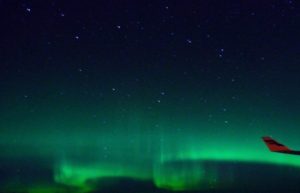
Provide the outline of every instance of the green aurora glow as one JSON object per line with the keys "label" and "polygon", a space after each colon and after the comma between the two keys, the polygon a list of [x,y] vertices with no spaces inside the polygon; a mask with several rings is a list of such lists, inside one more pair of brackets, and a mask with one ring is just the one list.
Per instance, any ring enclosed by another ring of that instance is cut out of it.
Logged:
{"label": "green aurora glow", "polygon": [[[219,179],[219,172],[217,168],[207,168],[200,163],[208,160],[236,162],[248,162],[287,165],[300,167],[300,158],[296,156],[275,154],[270,153],[261,140],[263,132],[243,133],[238,133],[238,124],[229,126],[224,123],[219,124],[213,123],[202,124],[196,120],[183,121],[178,118],[176,122],[158,121],[149,120],[149,116],[142,117],[137,113],[131,112],[113,122],[109,131],[93,129],[86,130],[78,128],[77,131],[59,130],[53,133],[33,131],[28,135],[24,134],[16,143],[14,134],[7,132],[6,136],[2,135],[7,151],[7,155],[12,157],[37,155],[53,159],[53,179],[56,183],[72,187],[76,187],[85,192],[92,190],[93,186],[90,182],[98,179],[126,177],[135,179],[152,181],[157,187],[172,190],[185,190],[204,189],[228,186],[234,181],[234,175],[229,172],[226,177],[230,180]],[[228,129],[214,134],[209,132],[219,128],[223,127]],[[182,161],[186,163],[172,165],[172,162]],[[64,122],[58,124],[64,126],[71,123]],[[252,125],[253,129],[261,125]],[[144,130],[147,125],[153,125]],[[23,147],[21,152],[19,146]],[[184,128],[184,130],[175,128]],[[200,126],[201,130],[197,130]]]}
{"label": "green aurora glow", "polygon": [[[94,193],[110,185],[122,189],[129,179],[143,187],[144,183],[159,189],[163,192],[220,190],[238,187],[240,178],[252,179],[239,186],[260,184],[260,176],[247,171],[267,171],[279,177],[284,172],[299,188],[296,170],[300,169],[300,156],[271,153],[261,140],[262,135],[272,136],[292,149],[299,150],[300,123],[299,28],[299,9],[294,1],[228,3],[217,1],[156,1],[128,3],[116,1],[88,1],[83,3],[78,1],[28,1],[23,2],[0,1],[1,26],[0,63],[0,192],[14,192],[44,193],[55,192]],[[269,182],[275,184],[283,179],[268,178]],[[244,167],[246,172],[239,173]]]}

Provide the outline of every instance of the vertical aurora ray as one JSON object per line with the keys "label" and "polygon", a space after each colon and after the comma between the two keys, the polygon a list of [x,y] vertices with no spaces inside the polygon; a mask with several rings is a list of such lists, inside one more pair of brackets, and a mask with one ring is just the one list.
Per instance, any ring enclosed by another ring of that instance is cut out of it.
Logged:
{"label": "vertical aurora ray", "polygon": [[155,167],[153,179],[156,186],[160,188],[168,189],[176,191],[199,189],[202,185],[205,178],[204,172],[201,164],[197,163],[198,164],[193,164],[187,163],[189,164],[179,163],[171,164],[161,163]]}
{"label": "vertical aurora ray", "polygon": [[[197,123],[197,120],[184,121],[179,118],[176,123],[163,120],[162,121],[150,120],[148,116],[139,116],[128,114],[123,118],[105,127],[111,127],[109,132],[93,130],[81,131],[64,131],[50,133],[38,132],[33,132],[29,135],[24,135],[20,144],[9,142],[13,135],[8,133],[4,140],[5,146],[13,151],[23,143],[23,150],[19,156],[33,155],[33,150],[41,156],[51,157],[56,162],[52,165],[53,171],[53,179],[55,183],[80,189],[83,192],[89,192],[95,188],[95,183],[101,190],[101,183],[106,183],[105,179],[129,178],[133,179],[151,181],[156,187],[174,191],[220,189],[235,186],[236,174],[227,166],[221,167],[217,164],[209,164],[209,162],[250,163],[258,163],[276,165],[300,166],[299,157],[286,155],[274,154],[270,153],[256,133],[239,134],[231,137],[225,129],[223,133],[213,134],[196,128],[204,128],[211,131],[223,125]],[[174,129],[186,125],[185,132]],[[31,141],[35,139],[39,139],[33,145]],[[141,127],[148,128],[142,131]]]}
{"label": "vertical aurora ray", "polygon": [[[117,1],[86,1],[86,3],[48,0],[38,1],[0,1],[0,192],[11,193],[61,193],[70,192],[74,193],[117,192],[121,191],[151,193],[155,192],[168,193],[173,191],[218,192],[241,188],[241,192],[262,192],[253,190],[253,186],[272,187],[265,192],[276,192],[285,181],[284,188],[291,187],[300,193],[300,156],[271,153],[260,139],[267,134],[292,149],[300,150],[300,118],[300,78],[299,74],[300,8],[296,1],[263,1],[256,3],[249,1],[238,2],[200,1],[156,1],[128,3]],[[119,188],[112,190],[108,186]]]}
{"label": "vertical aurora ray", "polygon": [[[110,144],[106,142],[104,143],[110,146],[110,152],[108,157],[98,156],[105,154],[106,149],[102,149],[103,143],[98,148],[84,149],[93,152],[98,152],[98,154],[89,153],[90,158],[85,160],[73,158],[67,156],[57,164],[54,178],[57,183],[83,188],[92,186],[89,182],[99,180],[101,185],[101,179],[126,177],[141,180],[150,180],[159,188],[177,191],[181,190],[204,190],[214,188],[224,188],[234,186],[235,176],[229,166],[225,171],[216,164],[206,164],[213,161],[240,163],[258,163],[275,164],[295,166],[299,166],[299,157],[274,154],[265,156],[268,151],[264,146],[260,139],[255,139],[262,147],[260,148],[252,142],[248,144],[244,143],[245,146],[238,145],[239,142],[234,141],[214,142],[216,141],[199,140],[199,136],[196,131],[193,135],[186,135],[170,133],[162,135],[160,131],[149,140],[149,135],[138,135],[139,140],[133,140],[131,144],[126,143],[132,139],[131,134],[127,134],[130,138],[124,139],[124,134],[111,136],[109,140]],[[130,152],[130,146],[137,142],[138,148]],[[103,140],[108,138],[108,136],[101,139]],[[258,152],[256,148],[262,149]],[[149,144],[151,147],[149,152]],[[150,140],[152,143],[148,144]]]}

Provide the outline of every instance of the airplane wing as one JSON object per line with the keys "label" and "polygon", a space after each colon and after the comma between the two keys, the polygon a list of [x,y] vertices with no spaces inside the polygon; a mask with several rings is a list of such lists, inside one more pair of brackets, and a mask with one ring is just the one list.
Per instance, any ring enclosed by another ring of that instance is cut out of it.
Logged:
{"label": "airplane wing", "polygon": [[269,149],[270,151],[280,153],[291,154],[296,155],[300,155],[300,151],[295,151],[290,149],[286,146],[280,143],[279,143],[270,137],[265,136],[267,137],[262,137],[263,140]]}

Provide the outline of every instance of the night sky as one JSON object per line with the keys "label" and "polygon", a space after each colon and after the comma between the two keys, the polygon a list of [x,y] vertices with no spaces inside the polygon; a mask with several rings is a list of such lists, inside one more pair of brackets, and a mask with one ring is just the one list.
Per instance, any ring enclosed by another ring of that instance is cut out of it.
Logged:
{"label": "night sky", "polygon": [[247,0],[241,1],[209,0],[175,1],[58,1],[0,0],[0,9],[0,192],[27,193],[92,193],[115,192],[146,193],[198,192],[203,193],[218,192],[300,192],[300,156],[271,153],[261,140],[261,136],[270,136],[296,150],[300,150],[300,8],[297,2],[292,0],[262,1]]}

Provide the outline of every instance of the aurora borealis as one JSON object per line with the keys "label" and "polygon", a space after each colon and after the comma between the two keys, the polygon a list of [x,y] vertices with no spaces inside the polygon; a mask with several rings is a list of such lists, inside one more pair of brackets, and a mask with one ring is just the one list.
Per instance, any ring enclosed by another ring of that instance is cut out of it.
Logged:
{"label": "aurora borealis", "polygon": [[300,192],[300,156],[271,153],[260,138],[263,136],[271,136],[293,149],[300,150],[300,116],[299,36],[300,32],[299,7],[296,1],[256,2],[248,1],[56,1],[0,1],[1,27],[0,62],[0,192],[11,193],[90,193],[115,192],[145,193],[198,192],[202,193],[231,192]]}

